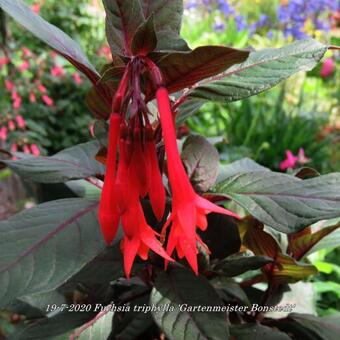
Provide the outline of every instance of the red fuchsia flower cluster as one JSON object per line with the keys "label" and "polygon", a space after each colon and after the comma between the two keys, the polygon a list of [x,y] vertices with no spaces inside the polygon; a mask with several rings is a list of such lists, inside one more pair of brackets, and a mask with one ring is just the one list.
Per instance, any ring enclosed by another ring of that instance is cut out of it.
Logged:
{"label": "red fuchsia flower cluster", "polygon": [[[99,210],[99,219],[105,240],[109,245],[115,237],[120,222],[124,233],[121,245],[124,256],[124,267],[126,276],[130,277],[131,269],[135,258],[138,254],[144,260],[148,258],[148,254],[150,249],[165,259],[166,266],[169,261],[174,261],[173,257],[175,249],[179,258],[185,258],[196,274],[198,273],[197,254],[198,254],[197,241],[208,251],[208,249],[196,232],[197,228],[203,230],[207,228],[207,213],[214,212],[228,215],[238,218],[236,214],[214,204],[195,193],[183,166],[177,146],[174,118],[168,92],[163,84],[161,72],[153,62],[147,58],[140,57],[132,60],[128,65],[114,97],[109,123],[109,140],[106,167],[106,172]],[[154,214],[159,221],[164,217],[167,194],[162,180],[163,164],[162,153],[158,147],[164,143],[167,165],[167,171],[171,192],[171,211],[160,235],[147,224],[141,204],[141,199],[148,197]],[[156,98],[158,106],[159,120],[154,123],[150,123],[150,113],[142,95],[140,78],[143,72],[148,72],[156,89]],[[163,242],[168,233],[166,245],[163,249]]]}
{"label": "red fuchsia flower cluster", "polygon": [[305,164],[311,161],[311,159],[310,159],[305,156],[304,149],[302,148],[300,148],[297,156],[294,155],[291,150],[287,150],[286,153],[286,159],[283,160],[280,164],[280,168],[283,172],[284,171],[288,169],[292,169],[299,165],[303,166]]}

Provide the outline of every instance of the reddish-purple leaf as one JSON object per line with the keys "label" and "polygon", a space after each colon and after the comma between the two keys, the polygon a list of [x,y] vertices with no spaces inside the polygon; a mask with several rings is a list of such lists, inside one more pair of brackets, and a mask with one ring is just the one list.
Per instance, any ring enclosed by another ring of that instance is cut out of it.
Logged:
{"label": "reddish-purple leaf", "polygon": [[[165,79],[166,86],[170,92],[176,92],[180,90],[191,86],[203,79],[216,75],[224,71],[233,65],[238,64],[246,60],[249,54],[249,51],[241,50],[220,46],[203,46],[189,52],[178,52],[170,53],[166,55],[158,61],[158,65],[160,68]],[[157,60],[159,57],[156,53],[153,57]]]}
{"label": "reddish-purple leaf", "polygon": [[297,238],[294,238],[291,243],[290,241],[289,247],[289,251],[295,259],[300,259],[315,245],[322,239],[340,227],[340,223],[336,224],[336,225],[324,228],[314,233],[303,234],[303,235]]}
{"label": "reddish-purple leaf", "polygon": [[121,54],[127,56],[131,56],[131,46],[133,38],[138,28],[143,24],[145,20],[140,2],[139,0],[105,0],[103,1],[106,13],[106,30],[107,38],[113,55],[114,54]]}
{"label": "reddish-purple leaf", "polygon": [[14,216],[0,224],[0,305],[4,306],[13,299],[29,294],[55,289],[76,273],[102,251],[105,247],[97,220],[97,210],[98,202],[77,198],[73,199],[66,199],[45,203],[24,211]]}

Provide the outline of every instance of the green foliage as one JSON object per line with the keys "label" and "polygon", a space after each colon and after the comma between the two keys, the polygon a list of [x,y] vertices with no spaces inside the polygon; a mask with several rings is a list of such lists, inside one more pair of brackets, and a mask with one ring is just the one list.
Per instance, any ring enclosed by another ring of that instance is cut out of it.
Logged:
{"label": "green foliage", "polygon": [[[248,338],[273,339],[336,339],[339,333],[338,316],[320,318],[302,313],[296,314],[291,304],[283,311],[280,302],[293,283],[306,280],[317,273],[317,267],[305,258],[306,252],[311,251],[336,232],[337,226],[315,231],[309,225],[322,220],[340,217],[339,197],[340,173],[320,175],[312,169],[286,174],[275,172],[249,159],[243,159],[225,166],[219,166],[218,154],[213,145],[200,136],[189,137],[184,144],[182,157],[190,178],[202,197],[194,193],[178,159],[178,169],[170,168],[171,161],[177,156],[175,130],[172,138],[162,138],[171,126],[158,125],[157,118],[154,122],[158,147],[153,170],[164,162],[163,141],[166,149],[169,186],[166,182],[166,211],[179,214],[170,221],[157,221],[148,206],[151,194],[140,194],[138,178],[148,178],[142,174],[145,140],[155,142],[152,130],[138,130],[143,120],[149,121],[147,106],[163,86],[162,71],[171,92],[176,92],[173,108],[178,109],[181,121],[199,107],[192,102],[214,100],[225,102],[246,98],[268,89],[299,71],[313,68],[329,47],[310,39],[280,48],[251,53],[227,48],[205,48],[188,51],[186,44],[179,36],[182,10],[181,1],[105,0],[107,38],[114,56],[112,63],[105,66],[102,78],[72,38],[40,18],[19,0],[0,0],[0,6],[69,61],[92,82],[93,87],[87,99],[95,116],[102,120],[107,118],[112,100],[115,114],[111,116],[108,151],[101,144],[106,145],[106,123],[97,123],[98,140],[73,146],[50,157],[33,157],[21,154],[5,155],[2,162],[24,178],[43,183],[65,183],[80,198],[66,198],[38,205],[11,217],[0,224],[0,306],[18,315],[18,327],[6,330],[13,339],[64,337],[70,335],[81,339],[121,337],[151,339],[165,337],[176,340],[197,338],[216,339]],[[159,250],[170,237],[175,223],[180,225],[176,241],[190,234],[193,242],[200,241],[197,248],[188,243],[180,244],[175,262],[169,264],[148,249]],[[243,219],[214,213],[205,219],[206,211],[222,211],[210,202],[228,201],[239,208]],[[117,214],[122,224],[124,235],[122,249],[118,246],[122,234],[117,234],[114,244],[106,247],[100,234],[100,226],[105,237],[114,230]],[[136,205],[140,210],[112,199],[119,196],[126,177],[125,192],[137,192]],[[244,147],[249,147],[261,116],[248,123]],[[183,209],[177,212],[171,170],[185,200],[178,201]],[[188,266],[181,253],[190,261],[198,258],[199,266],[197,276]],[[135,168],[127,160],[132,139],[140,147],[133,149]],[[100,209],[109,224],[98,224],[97,207],[107,205],[107,210]],[[137,251],[143,261],[136,261],[131,272],[126,270],[126,258],[132,264]],[[107,164],[102,199],[98,201],[104,169],[99,160]],[[118,110],[126,120],[142,118],[127,127],[119,119]],[[119,167],[116,174],[116,142],[120,136]],[[150,39],[145,50],[135,39],[141,36]],[[167,101],[158,105],[163,120],[162,104],[166,106],[169,122],[172,117]],[[190,218],[200,226],[199,234],[190,229]],[[285,312],[278,318],[273,318],[268,312]],[[124,278],[121,249],[124,253],[124,271],[131,279]],[[180,109],[187,99],[191,108]],[[97,187],[89,193],[88,182]],[[101,311],[105,307],[116,308],[112,311]],[[168,151],[169,139],[172,143],[172,153]],[[205,51],[199,58],[196,51]],[[318,263],[323,271],[327,265]],[[168,95],[163,87],[160,94]],[[150,233],[159,237],[151,240]],[[146,244],[138,240],[142,236]],[[69,310],[74,305],[78,310]]]}
{"label": "green foliage", "polygon": [[337,169],[337,165],[330,161],[330,146],[336,135],[322,136],[322,131],[327,122],[326,117],[319,116],[314,112],[303,112],[300,106],[292,106],[284,100],[286,92],[284,88],[280,90],[270,94],[264,94],[254,98],[250,98],[238,103],[232,103],[227,107],[213,103],[205,104],[198,114],[188,120],[188,126],[194,130],[207,136],[219,136],[224,137],[225,142],[218,144],[222,159],[229,162],[245,156],[251,157],[260,163],[273,169],[279,169],[280,162],[284,159],[286,150],[291,150],[296,154],[300,148],[304,149],[305,153],[311,160],[309,165],[323,172]]}

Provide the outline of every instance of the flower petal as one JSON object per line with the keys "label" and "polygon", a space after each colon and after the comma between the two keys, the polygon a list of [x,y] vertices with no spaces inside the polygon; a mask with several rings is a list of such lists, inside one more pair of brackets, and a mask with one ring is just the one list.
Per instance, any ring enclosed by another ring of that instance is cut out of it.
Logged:
{"label": "flower petal", "polygon": [[231,216],[237,219],[240,219],[240,216],[239,216],[233,212],[219,206],[197,195],[195,200],[197,205],[199,208],[207,210],[209,212],[214,212],[222,214]]}

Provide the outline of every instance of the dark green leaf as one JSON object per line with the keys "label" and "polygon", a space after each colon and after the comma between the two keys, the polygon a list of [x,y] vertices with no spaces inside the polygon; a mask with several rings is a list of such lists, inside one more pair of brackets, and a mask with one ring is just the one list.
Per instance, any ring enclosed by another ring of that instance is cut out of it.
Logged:
{"label": "dark green leaf", "polygon": [[20,298],[20,300],[26,303],[27,303],[34,308],[36,308],[40,310],[44,315],[47,314],[48,310],[48,306],[52,306],[50,305],[55,304],[58,306],[62,306],[61,305],[66,303],[66,299],[65,298],[62,294],[55,290],[54,290],[46,292],[33,294],[24,296]]}
{"label": "dark green leaf", "polygon": [[107,16],[106,21],[106,28],[107,38],[113,54],[122,54],[127,56],[131,56],[132,40],[139,27],[153,14],[154,16],[154,24],[158,42],[157,47],[157,51],[168,50],[188,50],[186,43],[178,37],[180,29],[183,10],[183,5],[182,0],[133,0],[129,1],[119,0],[103,0]]}
{"label": "dark green leaf", "polygon": [[198,231],[201,238],[206,244],[211,252],[210,258],[214,259],[217,258],[222,259],[233,254],[239,252],[241,245],[241,241],[239,232],[238,227],[235,221],[232,217],[216,213],[212,213],[207,216],[208,222],[208,228],[204,232]]}
{"label": "dark green leaf", "polygon": [[221,195],[230,198],[239,204],[258,220],[273,228],[285,233],[291,233],[296,232],[309,225],[320,220],[334,218],[340,216],[340,173],[335,173],[305,180],[301,180],[295,177],[279,173],[264,171],[240,173],[225,178],[215,186],[214,191],[217,195]]}
{"label": "dark green leaf", "polygon": [[34,35],[49,45],[55,50],[67,59],[90,79],[94,84],[99,78],[98,73],[81,50],[78,44],[62,31],[58,28],[52,25],[35,13],[25,4],[20,0],[0,0],[0,7]]}
{"label": "dark green leaf", "polygon": [[108,145],[108,131],[109,127],[107,122],[103,120],[97,120],[94,124],[94,135],[99,142],[102,147],[103,145],[106,149]]}
{"label": "dark green leaf", "polygon": [[203,137],[197,135],[195,136],[189,136],[184,143],[181,157],[186,169],[189,178],[195,190],[202,193],[208,191],[213,186],[216,181],[219,163],[219,154],[215,147]]}
{"label": "dark green leaf", "polygon": [[76,313],[67,311],[58,312],[55,316],[48,317],[32,322],[28,323],[9,336],[6,340],[25,340],[29,339],[44,340],[48,340],[52,339],[56,336],[63,334],[75,328],[80,326],[88,321],[96,315],[92,312],[80,312]]}
{"label": "dark green leaf", "polygon": [[155,27],[157,32],[161,32],[164,30],[169,30],[178,34],[180,33],[182,19],[183,9],[183,0],[140,0],[143,9],[143,13],[145,20],[152,14],[154,15],[154,19]]}
{"label": "dark green leaf", "polygon": [[135,55],[142,55],[144,56],[151,52],[155,50],[157,46],[157,38],[154,25],[154,17],[152,14],[138,29],[133,39],[132,44],[132,53]]}
{"label": "dark green leaf", "polygon": [[230,329],[231,330],[231,334],[235,339],[240,340],[247,340],[251,339],[252,340],[290,340],[291,337],[284,333],[279,331],[276,329],[265,326],[258,324],[244,324],[242,325],[232,325]]}
{"label": "dark green leaf", "polygon": [[[78,197],[87,198],[85,199],[94,200],[99,200],[101,195],[101,189],[85,180],[79,179],[81,180],[75,180],[66,182],[65,185]],[[62,198],[66,198],[65,196]]]}
{"label": "dark green leaf", "polygon": [[177,52],[171,53],[162,58],[158,63],[163,75],[167,87],[170,92],[176,92],[180,90],[191,86],[201,80],[220,73],[231,67],[232,65],[240,63],[247,59],[250,52],[221,46],[201,46],[192,51],[184,53],[182,52]]}
{"label": "dark green leaf", "polygon": [[166,30],[158,32],[157,33],[157,40],[158,42],[157,46],[156,51],[171,52],[177,51],[181,51],[185,52],[190,51],[190,49],[187,44],[185,40],[184,40],[178,35],[172,31],[170,30]]}
{"label": "dark green leaf", "polygon": [[231,280],[224,277],[217,277],[213,279],[210,282],[218,292],[221,297],[226,301],[230,302],[231,301],[237,300],[237,302],[240,302],[247,306],[251,305],[247,296],[243,289],[241,288],[239,284]]}
{"label": "dark green leaf", "polygon": [[273,263],[273,259],[266,256],[240,256],[238,259],[233,256],[230,259],[228,258],[219,262],[214,268],[214,271],[217,271],[222,274],[230,277],[239,275],[247,271],[251,270],[255,270],[260,268],[269,263]]}
{"label": "dark green leaf", "polygon": [[190,116],[194,114],[201,108],[204,103],[203,101],[197,100],[188,100],[186,101],[185,101],[178,107],[176,119],[176,124],[179,125],[185,122],[185,120],[189,118]]}
{"label": "dark green leaf", "polygon": [[113,55],[114,54],[122,54],[127,56],[131,56],[131,46],[133,38],[139,26],[144,23],[144,18],[140,2],[139,0],[132,0],[128,1],[122,0],[103,0],[106,13],[106,30],[107,38]]}
{"label": "dark green leaf", "polygon": [[140,298],[131,301],[130,305],[130,309],[128,312],[118,313],[114,314],[112,332],[109,338],[128,340],[135,340],[143,333],[154,324],[153,320],[150,313],[146,313],[142,311],[135,311],[134,309],[148,305],[149,296],[147,295]]}
{"label": "dark green leaf", "polygon": [[76,339],[83,340],[97,340],[101,339],[103,340],[107,339],[111,332],[112,319],[114,314],[113,312],[106,312],[108,313],[103,312],[102,314],[98,314],[91,324],[87,327],[83,329],[81,328],[75,331],[73,335],[77,335]]}
{"label": "dark green leaf", "polygon": [[[150,303],[161,309],[152,313],[154,320],[165,333],[168,338],[179,340],[185,339],[189,340],[196,339],[208,339],[217,340],[229,338],[227,321],[225,312],[189,311],[180,311],[180,308],[192,308],[196,306],[196,308],[225,307],[222,301],[216,292],[207,280],[201,276],[197,276],[189,270],[175,267],[170,267],[169,272],[160,272],[155,281],[155,285],[151,294]],[[164,306],[173,306],[174,311],[167,310]]]}
{"label": "dark green leaf", "polygon": [[290,313],[287,318],[278,320],[272,322],[273,325],[285,331],[292,333],[296,339],[319,340],[338,340],[340,332],[339,319],[340,321],[339,315],[332,316],[326,317],[318,317],[308,314],[304,314]]}
{"label": "dark green leaf", "polygon": [[244,158],[242,159],[226,165],[221,165],[219,169],[219,172],[217,182],[220,182],[227,178],[231,177],[240,173],[243,173],[259,171],[270,171],[270,170],[252,160],[252,159],[248,158]]}
{"label": "dark green leaf", "polygon": [[101,175],[105,173],[103,165],[96,161],[95,157],[100,147],[98,141],[90,141],[92,142],[83,143],[62,151],[50,157],[28,157],[13,161],[2,161],[19,175],[39,183],[59,183],[68,181],[74,179],[81,179],[97,175]]}
{"label": "dark green leaf", "polygon": [[98,203],[82,199],[66,199],[46,203],[24,211],[12,217],[8,220],[0,223],[0,304],[5,305],[12,300],[25,295],[52,290],[58,287],[75,274],[105,248],[96,214]]}
{"label": "dark green leaf", "polygon": [[311,70],[322,58],[328,47],[312,39],[307,39],[298,41],[279,49],[267,49],[257,52],[251,52],[248,59],[242,64],[236,65],[227,71],[202,82],[196,85],[187,95],[190,98],[197,98],[209,100],[227,102],[236,101],[259,93],[269,89],[297,72]]}
{"label": "dark green leaf", "polygon": [[124,276],[124,272],[122,267],[123,261],[122,255],[119,246],[114,246],[106,249],[92,260],[92,261],[88,263],[78,272],[67,281],[65,285],[68,286],[74,286],[79,283],[87,285],[104,284],[110,285],[108,284],[115,280]]}
{"label": "dark green leaf", "polygon": [[152,14],[154,15],[154,21],[157,38],[157,51],[185,51],[190,50],[184,40],[179,37],[182,19],[183,9],[183,0],[140,0],[143,9],[143,13],[145,20]]}
{"label": "dark green leaf", "polygon": [[85,98],[85,100],[86,104],[96,119],[107,119],[111,110],[110,106],[102,98],[100,94],[100,89],[99,91],[96,87],[92,87],[87,94]]}

